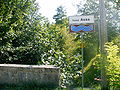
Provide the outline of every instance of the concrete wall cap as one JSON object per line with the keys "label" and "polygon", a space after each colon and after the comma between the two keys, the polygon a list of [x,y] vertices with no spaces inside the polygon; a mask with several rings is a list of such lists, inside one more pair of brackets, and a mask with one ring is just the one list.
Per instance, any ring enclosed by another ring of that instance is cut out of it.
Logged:
{"label": "concrete wall cap", "polygon": [[53,65],[29,65],[17,64],[0,64],[0,67],[5,67],[3,66],[8,67],[17,67],[15,68],[19,67],[30,68],[58,68],[60,67],[56,67]]}

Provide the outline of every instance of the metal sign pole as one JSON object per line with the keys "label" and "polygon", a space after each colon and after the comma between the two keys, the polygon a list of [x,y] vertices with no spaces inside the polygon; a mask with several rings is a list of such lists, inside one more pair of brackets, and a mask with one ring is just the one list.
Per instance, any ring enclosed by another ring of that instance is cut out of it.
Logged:
{"label": "metal sign pole", "polygon": [[83,37],[84,33],[83,32],[81,37],[82,45],[81,51],[82,57],[82,90],[84,89],[84,58],[83,57],[84,53],[82,52],[84,52],[83,45]]}
{"label": "metal sign pole", "polygon": [[82,58],[81,64],[82,66],[82,90],[84,89],[84,58],[83,57],[84,53],[82,52],[84,52],[83,41],[84,37],[83,39],[84,33],[85,32],[89,32],[94,31],[94,24],[93,26],[94,22],[94,15],[81,16],[77,15],[75,16],[70,16],[69,18],[69,22],[70,32],[73,33],[82,33],[80,36],[82,44],[81,52]]}

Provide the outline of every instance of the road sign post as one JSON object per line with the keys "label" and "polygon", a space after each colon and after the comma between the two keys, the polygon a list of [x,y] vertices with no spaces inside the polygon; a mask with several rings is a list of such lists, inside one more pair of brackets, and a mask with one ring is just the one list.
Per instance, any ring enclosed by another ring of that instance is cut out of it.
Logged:
{"label": "road sign post", "polygon": [[[94,15],[82,16],[77,15],[75,16],[70,16],[69,18],[69,22],[70,32],[75,33],[81,33],[82,32],[81,38],[82,44],[83,47],[83,42],[84,38],[83,40],[84,32],[89,32],[94,31]],[[84,58],[83,57],[84,53],[84,49],[82,46],[81,50],[82,60],[82,90],[84,87]]]}
{"label": "road sign post", "polygon": [[[82,90],[84,87],[84,58],[83,55],[84,57],[84,53],[83,42],[82,44],[81,52],[82,56]],[[81,39],[82,43],[84,39],[83,38],[84,33],[82,33],[82,38],[81,36],[82,40]]]}

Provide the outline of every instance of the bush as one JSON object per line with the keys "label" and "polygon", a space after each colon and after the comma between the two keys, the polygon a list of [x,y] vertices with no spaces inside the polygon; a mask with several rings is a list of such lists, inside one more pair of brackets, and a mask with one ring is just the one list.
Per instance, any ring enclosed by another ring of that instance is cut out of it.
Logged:
{"label": "bush", "polygon": [[108,80],[110,87],[114,89],[115,90],[116,89],[117,90],[117,88],[120,88],[120,56],[118,55],[119,51],[119,49],[117,45],[116,46],[113,42],[109,42],[111,43],[107,43],[106,46],[105,44],[108,55],[107,58],[107,63],[106,67]]}

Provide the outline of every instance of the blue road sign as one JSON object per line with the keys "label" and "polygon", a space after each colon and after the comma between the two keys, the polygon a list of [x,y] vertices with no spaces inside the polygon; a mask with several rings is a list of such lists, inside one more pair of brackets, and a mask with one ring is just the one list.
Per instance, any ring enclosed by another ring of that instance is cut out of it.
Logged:
{"label": "blue road sign", "polygon": [[73,32],[89,32],[94,30],[94,25],[71,25],[70,27],[70,31]]}

